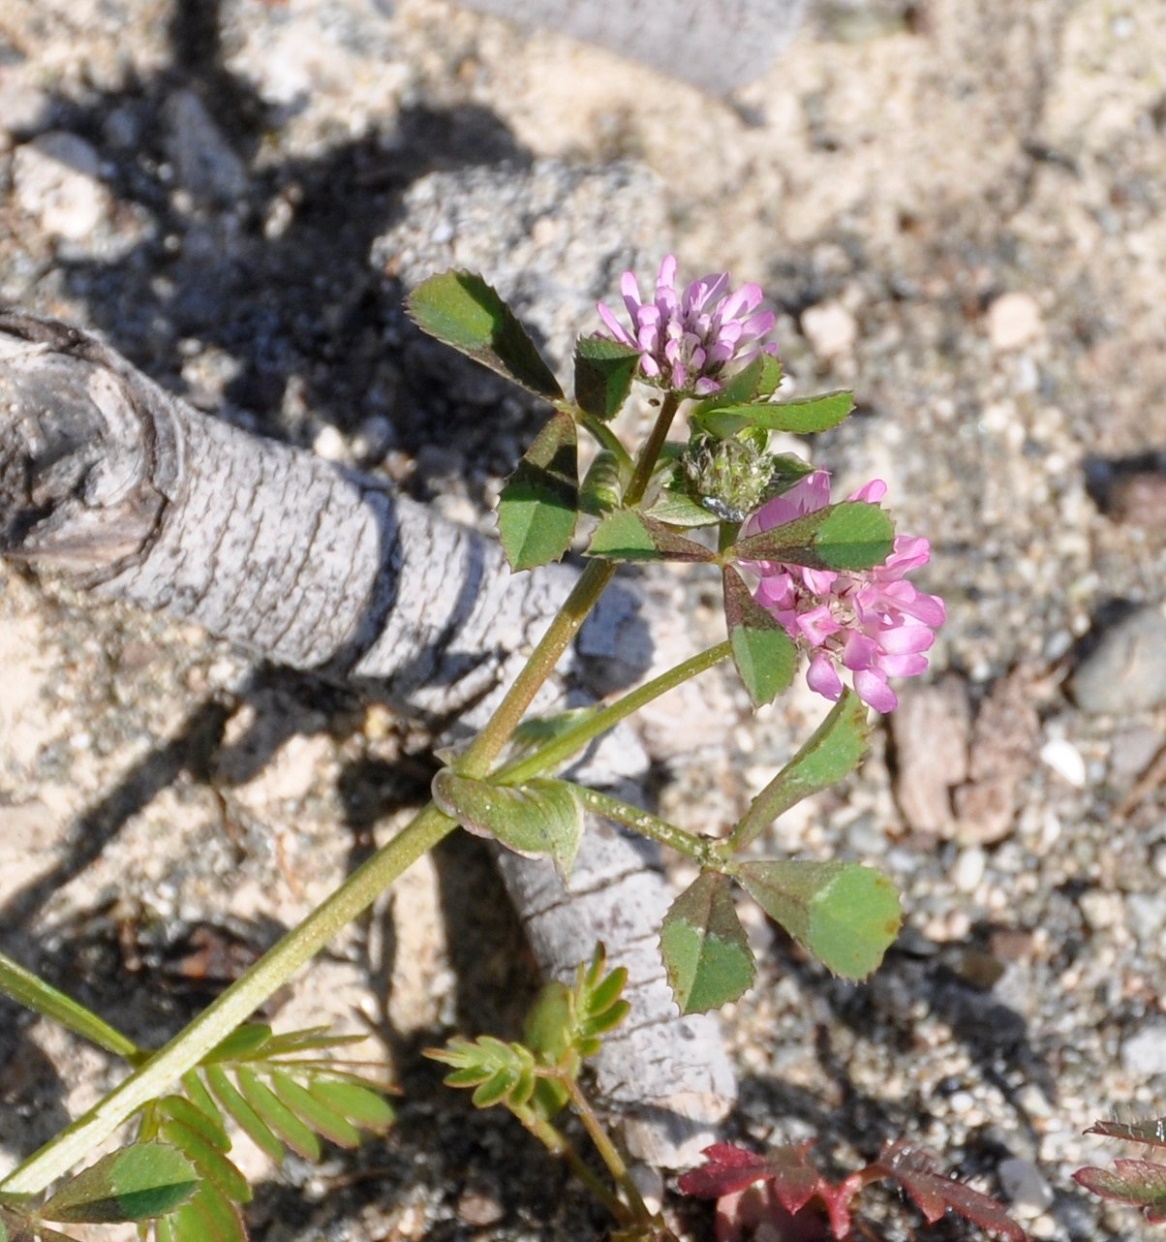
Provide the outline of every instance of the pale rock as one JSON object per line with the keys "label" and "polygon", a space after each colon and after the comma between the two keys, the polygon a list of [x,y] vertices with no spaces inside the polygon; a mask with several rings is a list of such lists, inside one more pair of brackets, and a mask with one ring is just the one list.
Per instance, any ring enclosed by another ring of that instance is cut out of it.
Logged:
{"label": "pale rock", "polygon": [[801,316],[801,329],[816,357],[827,359],[845,355],[851,352],[857,339],[858,331],[857,321],[849,309],[839,301],[830,301],[808,309]]}
{"label": "pale rock", "polygon": [[1166,1020],[1155,1019],[1148,1022],[1122,1042],[1120,1056],[1123,1067],[1130,1073],[1142,1079],[1155,1075],[1166,1074]]}
{"label": "pale rock", "polygon": [[13,156],[12,175],[15,198],[21,209],[36,219],[46,232],[62,239],[80,241],[92,233],[106,220],[110,207],[109,196],[99,177],[99,162],[96,150],[81,137],[62,131],[51,131],[17,148]]}
{"label": "pale rock", "polygon": [[1002,352],[1020,349],[1036,340],[1042,333],[1042,319],[1039,304],[1031,294],[1020,292],[1012,292],[1001,295],[992,302],[987,311],[987,326],[989,338],[995,349]]}
{"label": "pale rock", "polygon": [[1072,742],[1064,738],[1053,738],[1044,744],[1040,751],[1040,757],[1047,766],[1069,784],[1076,788],[1084,788],[1087,783],[1087,771],[1085,761],[1081,753]]}

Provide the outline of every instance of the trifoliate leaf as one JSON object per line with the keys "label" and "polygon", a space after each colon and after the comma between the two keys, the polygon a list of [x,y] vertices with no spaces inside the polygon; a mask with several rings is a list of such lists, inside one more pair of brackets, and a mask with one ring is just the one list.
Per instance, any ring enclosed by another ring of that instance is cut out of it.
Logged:
{"label": "trifoliate leaf", "polygon": [[860,570],[884,563],[893,549],[894,529],[890,517],[875,504],[864,502],[843,502],[819,510],[764,532],[752,535],[738,541],[730,553],[737,561],[775,561],[828,570]]}
{"label": "trifoliate leaf", "polygon": [[703,872],[689,888],[676,899],[665,916],[660,937],[661,949],[668,980],[682,1013],[687,1014],[717,1009],[741,996],[752,984],[755,974],[754,959],[738,917],[727,877],[713,872]]}
{"label": "trifoliate leaf", "polygon": [[838,702],[804,746],[753,801],[749,810],[732,834],[731,843],[735,851],[742,851],[782,814],[801,800],[838,783],[857,767],[864,755],[870,730],[868,708],[851,689],[846,689]]}
{"label": "trifoliate leaf", "polygon": [[602,519],[593,536],[587,550],[588,555],[622,561],[667,560],[694,562],[709,562],[717,559],[709,549],[670,530],[660,522],[629,509],[615,511]]}
{"label": "trifoliate leaf", "polygon": [[167,1214],[189,1199],[199,1184],[194,1165],[180,1151],[165,1143],[149,1142],[131,1145],[109,1154],[69,1180],[52,1195],[39,1213],[47,1220],[71,1223],[106,1223],[143,1220]]}
{"label": "trifoliate leaf", "polygon": [[898,895],[891,880],[880,871],[856,864],[791,860],[742,862],[734,870],[733,875],[766,912],[832,972],[852,981],[864,978],[875,970],[898,934],[902,919]]}
{"label": "trifoliate leaf", "polygon": [[496,291],[478,274],[465,271],[449,271],[432,277],[421,283],[408,298],[407,309],[412,319],[426,332],[491,369],[515,381],[540,396],[552,401],[562,399],[563,393],[552,371],[513,312]]}
{"label": "trifoliate leaf", "polygon": [[755,707],[769,703],[791,683],[797,666],[797,650],[793,641],[774,617],[754,600],[747,586],[733,567],[727,565],[723,571],[725,610],[731,648],[736,667]]}
{"label": "trifoliate leaf", "polygon": [[438,807],[472,833],[494,839],[507,848],[526,857],[549,856],[563,878],[569,877],[577,854],[584,826],[583,808],[573,787],[565,781],[536,777],[515,788],[463,776],[444,768],[436,774],[432,784],[433,798]]}
{"label": "trifoliate leaf", "polygon": [[576,431],[572,416],[559,410],[548,420],[502,490],[498,510],[499,534],[510,565],[515,571],[535,568],[561,558],[570,545],[576,524],[578,504]]}
{"label": "trifoliate leaf", "polygon": [[581,409],[599,419],[607,422],[621,409],[627,398],[641,355],[641,351],[613,340],[600,337],[583,337],[577,340],[574,357],[575,400]]}

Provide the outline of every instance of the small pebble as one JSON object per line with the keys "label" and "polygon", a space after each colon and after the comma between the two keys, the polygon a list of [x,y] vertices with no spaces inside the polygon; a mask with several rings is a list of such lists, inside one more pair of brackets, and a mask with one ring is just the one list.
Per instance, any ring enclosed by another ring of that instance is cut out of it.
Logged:
{"label": "small pebble", "polygon": [[1119,714],[1150,709],[1166,703],[1166,617],[1159,606],[1144,606],[1105,631],[1097,645],[1081,663],[1072,679],[1071,688],[1074,698],[1082,710],[1091,714]]}
{"label": "small pebble", "polygon": [[987,311],[987,325],[989,338],[994,348],[1001,352],[1019,349],[1035,340],[1041,334],[1042,326],[1040,307],[1033,295],[1020,292],[1003,294],[993,301]]}
{"label": "small pebble", "polygon": [[1123,1067],[1132,1074],[1141,1078],[1166,1073],[1166,1019],[1152,1019],[1122,1042],[1120,1056]]}
{"label": "small pebble", "polygon": [[803,313],[801,320],[801,328],[814,353],[820,358],[827,359],[851,353],[857,338],[858,326],[853,314],[841,302],[833,301],[810,308]]}
{"label": "small pebble", "polygon": [[1053,1191],[1034,1162],[1020,1157],[1010,1157],[999,1163],[998,1174],[1002,1189],[1009,1200],[1012,1213],[1022,1219],[1029,1219],[1041,1215],[1053,1202]]}
{"label": "small pebble", "polygon": [[956,889],[963,893],[972,893],[978,888],[985,874],[986,858],[983,850],[975,846],[962,849],[955,864],[952,877]]}
{"label": "small pebble", "polygon": [[109,214],[109,197],[99,178],[99,160],[96,150],[81,137],[62,131],[53,131],[17,148],[13,156],[12,177],[16,200],[24,211],[36,219],[46,232],[67,240],[78,241],[95,231]]}
{"label": "small pebble", "polygon": [[1088,782],[1085,761],[1077,747],[1066,738],[1053,738],[1044,744],[1040,752],[1042,761],[1069,784],[1076,788],[1084,788]]}

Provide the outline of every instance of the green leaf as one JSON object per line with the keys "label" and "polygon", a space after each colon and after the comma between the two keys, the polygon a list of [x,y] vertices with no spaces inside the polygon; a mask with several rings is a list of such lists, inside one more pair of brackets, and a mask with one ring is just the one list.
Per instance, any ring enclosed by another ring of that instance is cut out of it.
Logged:
{"label": "green leaf", "polygon": [[645,511],[645,515],[657,521],[671,525],[689,528],[699,528],[714,525],[720,520],[712,511],[699,504],[685,491],[666,485],[651,504]]}
{"label": "green leaf", "polygon": [[780,382],[781,372],[780,363],[768,355],[760,355],[729,377],[718,391],[705,398],[693,407],[689,414],[689,420],[700,419],[707,412],[721,407],[740,405],[771,394]]}
{"label": "green leaf", "polygon": [[219,1151],[224,1152],[230,1149],[230,1142],[220,1123],[218,1111],[212,1107],[213,1112],[207,1113],[182,1096],[168,1095],[158,1101],[158,1106],[165,1115],[181,1123],[199,1134]]}
{"label": "green leaf", "polygon": [[569,414],[559,410],[548,420],[502,490],[498,510],[499,534],[510,565],[516,571],[534,568],[559,559],[569,548],[576,524],[578,503],[576,433],[574,421]]}
{"label": "green leaf", "polygon": [[279,1098],[302,1120],[318,1133],[341,1147],[357,1148],[361,1141],[360,1133],[354,1125],[321,1100],[315,1097],[288,1073],[281,1070],[273,1070],[271,1077],[271,1086]]}
{"label": "green leaf", "polygon": [[715,555],[702,545],[677,534],[658,521],[629,509],[615,511],[602,519],[594,534],[587,550],[588,555],[623,561],[658,560],[662,559],[692,562],[710,562],[716,559]]}
{"label": "green leaf", "polygon": [[752,984],[755,976],[754,959],[738,917],[727,877],[713,872],[703,872],[696,881],[674,901],[664,919],[660,937],[661,949],[668,980],[683,1015],[719,1008],[743,995]]}
{"label": "green leaf", "polygon": [[542,716],[532,717],[521,722],[512,735],[508,758],[510,762],[551,744],[597,714],[600,708],[597,704]]}
{"label": "green leaf", "polygon": [[208,1085],[223,1109],[261,1150],[276,1163],[282,1162],[286,1153],[284,1144],[259,1116],[231,1081],[222,1066],[213,1064],[205,1066],[204,1071]]}
{"label": "green leaf", "polygon": [[252,1199],[252,1191],[247,1181],[237,1167],[198,1131],[177,1121],[169,1120],[163,1122],[159,1130],[160,1137],[182,1152],[192,1163],[204,1182],[212,1184],[234,1202],[245,1203]]}
{"label": "green leaf", "polygon": [[388,1129],[394,1120],[395,1115],[392,1107],[374,1088],[343,1079],[315,1076],[308,1085],[308,1090],[320,1102],[357,1125],[374,1132],[379,1132]]}
{"label": "green leaf", "polygon": [[537,1081],[533,1054],[522,1045],[506,1043],[492,1036],[481,1036],[474,1042],[455,1036],[444,1049],[426,1049],[425,1056],[455,1067],[454,1072],[445,1076],[445,1084],[455,1087],[475,1087],[472,1099],[476,1106],[484,1108],[500,1102],[513,1109],[524,1109],[534,1093]]}
{"label": "green leaf", "polygon": [[874,971],[898,934],[902,919],[898,895],[891,880],[879,871],[855,863],[788,861],[740,862],[732,873],[766,912],[831,971],[849,980],[863,979]]}
{"label": "green leaf", "polygon": [[221,1129],[223,1124],[221,1111],[204,1083],[196,1068],[184,1074],[181,1080],[182,1088],[193,1107]]}
{"label": "green leaf", "polygon": [[808,741],[755,799],[731,837],[733,851],[740,852],[783,813],[802,800],[841,781],[857,767],[865,752],[870,729],[868,708],[849,687]]}
{"label": "green leaf", "polygon": [[668,981],[682,1013],[704,1013],[735,1001],[749,990],[756,970],[745,932],[738,917],[728,879],[715,872],[705,871],[673,902],[664,918],[659,939]]}
{"label": "green leaf", "polygon": [[264,1123],[289,1147],[307,1159],[318,1162],[321,1154],[320,1144],[314,1132],[288,1109],[254,1071],[241,1065],[237,1071],[239,1089],[247,1102]]}
{"label": "green leaf", "polygon": [[723,572],[725,611],[731,648],[736,667],[755,708],[771,701],[792,682],[798,659],[796,646],[780,624],[768,611],[757,603],[741,577],[732,566],[725,566]]}
{"label": "green leaf", "polygon": [[856,570],[882,564],[892,552],[894,531],[890,517],[875,504],[858,501],[832,505],[766,531],[740,540],[731,551],[732,558],[739,561],[775,561],[831,570]]}
{"label": "green leaf", "polygon": [[216,1062],[244,1060],[263,1046],[272,1037],[272,1027],[263,1023],[246,1023],[233,1031],[218,1044],[204,1059],[203,1065]]}
{"label": "green leaf", "polygon": [[618,507],[622,502],[624,482],[620,459],[612,450],[604,448],[598,451],[581,485],[579,495],[579,507],[582,511],[595,516],[600,516]]}
{"label": "green leaf", "polygon": [[517,788],[462,776],[447,768],[436,773],[432,786],[433,798],[438,807],[472,833],[494,839],[512,851],[527,857],[549,856],[561,875],[566,879],[574,865],[584,826],[583,807],[569,782],[536,776]]}
{"label": "green leaf", "polygon": [[267,1062],[278,1056],[307,1051],[328,1050],[364,1042],[368,1037],[361,1034],[337,1034],[325,1025],[307,1028],[272,1035],[262,1050],[262,1059]]}
{"label": "green leaf", "polygon": [[575,401],[585,412],[604,421],[610,420],[622,407],[627,398],[641,355],[641,351],[612,340],[600,337],[581,337],[576,344],[574,360]]}
{"label": "green leaf", "polygon": [[721,439],[729,438],[748,428],[759,428],[769,431],[781,431],[801,435],[824,431],[840,424],[854,409],[853,393],[836,392],[816,397],[781,403],[764,402],[722,406],[698,413],[690,420],[696,426]]}
{"label": "green leaf", "polygon": [[421,283],[408,298],[407,311],[421,329],[491,369],[515,381],[540,396],[553,401],[564,396],[554,375],[514,313],[493,288],[478,274],[465,271],[449,271],[432,277]]}
{"label": "green leaf", "polygon": [[176,1242],[246,1242],[246,1232],[239,1207],[214,1186],[204,1183],[195,1197],[170,1217]]}
{"label": "green leaf", "polygon": [[197,1174],[191,1163],[181,1152],[164,1143],[151,1142],[131,1145],[110,1153],[69,1180],[43,1206],[40,1215],[49,1220],[72,1223],[106,1223],[143,1220],[164,1215],[190,1199],[198,1184]]}

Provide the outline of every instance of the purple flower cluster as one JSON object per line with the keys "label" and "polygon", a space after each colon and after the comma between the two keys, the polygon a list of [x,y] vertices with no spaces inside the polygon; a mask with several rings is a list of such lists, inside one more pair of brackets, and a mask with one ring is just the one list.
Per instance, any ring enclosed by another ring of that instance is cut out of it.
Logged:
{"label": "purple flower cluster", "polygon": [[[806,680],[812,689],[831,700],[839,699],[843,686],[838,667],[851,671],[855,692],[868,705],[885,714],[897,707],[898,699],[887,683],[889,677],[909,677],[925,672],[936,629],[947,617],[941,598],[920,592],[904,576],[930,560],[930,543],[923,537],[897,536],[886,563],[861,571],[827,571],[774,562],[753,562],[747,567],[761,577],[754,596],[780,623],[790,636],[812,652]],[[817,470],[763,506],[746,521],[742,534],[760,533],[826,507],[830,502],[830,475]],[[878,504],[887,491],[885,483],[875,479],[848,499]]]}
{"label": "purple flower cluster", "polygon": [[598,303],[598,313],[611,336],[617,341],[641,352],[640,368],[644,379],[680,394],[703,396],[720,391],[722,378],[750,362],[762,352],[776,353],[776,345],[761,343],[777,322],[773,311],[758,311],[763,295],[759,285],[747,284],[730,294],[728,273],[711,274],[693,282],[682,292],[676,286],[677,259],[670,254],[661,261],[653,301],[642,301],[636,276],[626,271],[621,280],[621,292],[633,325],[630,332],[605,303]]}

